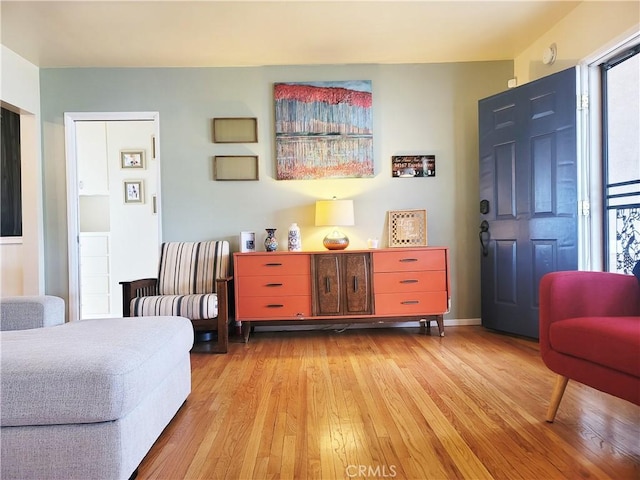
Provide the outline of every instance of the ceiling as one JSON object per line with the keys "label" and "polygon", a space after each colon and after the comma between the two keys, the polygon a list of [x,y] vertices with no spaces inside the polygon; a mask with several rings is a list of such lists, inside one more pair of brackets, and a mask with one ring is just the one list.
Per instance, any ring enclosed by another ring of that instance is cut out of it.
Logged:
{"label": "ceiling", "polygon": [[424,1],[300,0],[278,1],[267,0],[185,1],[23,1],[1,0],[1,43],[38,67],[210,67],[281,65],[426,63],[501,60],[513,59],[578,5],[579,1],[538,0],[486,1]]}

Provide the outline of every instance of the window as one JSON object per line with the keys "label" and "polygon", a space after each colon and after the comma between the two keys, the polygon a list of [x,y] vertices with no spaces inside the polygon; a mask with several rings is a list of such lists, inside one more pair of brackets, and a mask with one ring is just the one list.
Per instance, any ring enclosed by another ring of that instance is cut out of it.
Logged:
{"label": "window", "polygon": [[0,237],[22,237],[22,210],[21,187],[21,165],[20,142],[20,114],[1,108],[0,124],[1,136],[0,144],[1,148],[0,176],[1,180],[0,191],[1,218],[0,225]]}
{"label": "window", "polygon": [[640,54],[640,45],[636,45],[601,64],[602,132],[603,185],[604,199],[604,250],[605,270],[629,274],[640,257]]}

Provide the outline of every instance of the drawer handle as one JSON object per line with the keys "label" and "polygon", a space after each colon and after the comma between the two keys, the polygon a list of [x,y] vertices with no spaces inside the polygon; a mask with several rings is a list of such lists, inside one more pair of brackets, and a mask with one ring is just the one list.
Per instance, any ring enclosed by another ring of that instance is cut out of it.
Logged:
{"label": "drawer handle", "polygon": [[416,262],[419,260],[416,258],[404,258],[399,260],[401,262]]}
{"label": "drawer handle", "polygon": [[282,263],[267,263],[266,266],[269,267],[282,266]]}
{"label": "drawer handle", "polygon": [[359,277],[355,276],[353,278],[353,290],[354,292],[358,292],[358,286],[359,286],[358,282],[358,278]]}
{"label": "drawer handle", "polygon": [[418,280],[414,279],[408,279],[404,280],[401,280],[400,283],[403,284],[407,284],[418,283]]}
{"label": "drawer handle", "polygon": [[417,304],[420,302],[417,300],[410,300],[408,301],[404,301],[400,303],[403,305],[408,305]]}
{"label": "drawer handle", "polygon": [[265,285],[267,286],[265,287],[280,287],[284,285],[281,283],[269,283]]}
{"label": "drawer handle", "polygon": [[330,277],[325,277],[325,293],[330,293],[331,291],[331,281]]}
{"label": "drawer handle", "polygon": [[285,306],[282,304],[269,304],[268,303],[267,308],[282,308]]}

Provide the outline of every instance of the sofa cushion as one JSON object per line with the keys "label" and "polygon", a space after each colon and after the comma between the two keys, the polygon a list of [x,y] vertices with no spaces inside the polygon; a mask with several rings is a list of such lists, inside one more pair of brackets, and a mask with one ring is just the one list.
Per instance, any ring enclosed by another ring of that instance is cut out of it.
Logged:
{"label": "sofa cushion", "polygon": [[182,317],[141,317],[107,319],[83,320],[45,329],[4,332],[0,333],[2,370],[0,381],[0,422],[2,426],[90,423],[117,420],[133,410],[149,392],[156,388],[184,357],[193,345],[193,329],[190,321]]}
{"label": "sofa cushion", "polygon": [[549,335],[551,347],[556,351],[579,358],[635,376],[640,378],[640,351],[637,346],[640,342],[640,317],[579,317],[553,322],[549,328]]}
{"label": "sofa cushion", "polygon": [[4,297],[0,300],[0,331],[21,330],[36,328],[49,327],[63,324],[65,320],[65,306],[63,298],[52,296],[43,295],[41,296],[26,296]]}

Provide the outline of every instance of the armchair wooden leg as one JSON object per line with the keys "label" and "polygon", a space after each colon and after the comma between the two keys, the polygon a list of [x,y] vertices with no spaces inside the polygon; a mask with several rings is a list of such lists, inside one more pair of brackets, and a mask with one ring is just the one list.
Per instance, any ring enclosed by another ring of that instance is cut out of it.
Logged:
{"label": "armchair wooden leg", "polygon": [[217,282],[218,304],[217,331],[217,341],[214,353],[227,353],[228,349],[229,329],[229,321],[228,282],[220,280]]}
{"label": "armchair wooden leg", "polygon": [[546,422],[553,423],[560,403],[569,380],[569,378],[558,374],[548,409],[546,417]]}

